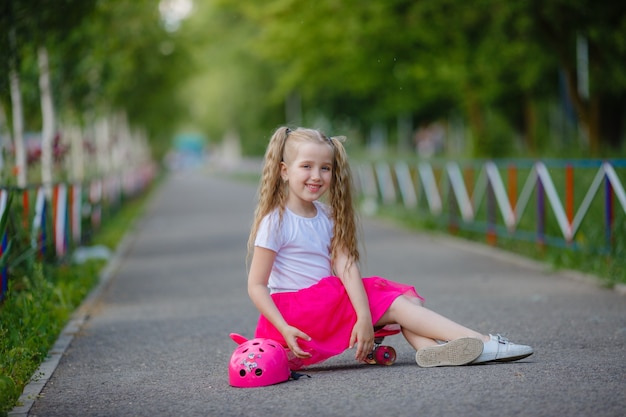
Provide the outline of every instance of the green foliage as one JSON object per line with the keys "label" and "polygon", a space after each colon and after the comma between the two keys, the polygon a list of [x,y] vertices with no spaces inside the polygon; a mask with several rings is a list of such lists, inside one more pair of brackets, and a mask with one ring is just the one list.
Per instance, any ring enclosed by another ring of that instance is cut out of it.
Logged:
{"label": "green foliage", "polygon": [[91,75],[99,80],[99,85],[107,102],[99,103],[126,110],[132,124],[145,127],[153,140],[164,140],[169,138],[181,116],[185,114],[185,105],[177,98],[177,86],[188,74],[194,68],[191,64],[185,44],[181,42],[176,33],[168,32],[162,24],[157,3],[151,0],[100,2],[94,20],[85,24],[84,30],[89,37],[89,42],[80,42],[94,48],[95,55],[91,60],[93,64],[90,68]]}
{"label": "green foliage", "polygon": [[[582,130],[581,143],[593,152],[599,152],[598,141],[613,146],[623,142],[624,128],[619,122],[626,111],[622,64],[626,56],[623,40],[626,35],[624,6],[618,3],[551,0],[547,2],[487,0],[468,2],[449,0],[363,2],[324,0],[304,3],[293,0],[248,1],[221,0],[198,4],[198,11],[189,21],[188,29],[206,35],[201,50],[205,55],[206,76],[193,82],[193,87],[204,85],[202,98],[191,98],[206,103],[222,103],[197,113],[212,119],[211,130],[226,132],[234,123],[241,132],[266,131],[265,118],[256,119],[247,114],[252,111],[262,114],[296,96],[302,100],[302,125],[320,125],[320,115],[334,125],[367,132],[370,126],[383,124],[393,131],[398,115],[409,115],[415,126],[435,120],[447,120],[452,112],[461,116],[470,134],[473,155],[490,157],[516,154],[520,149],[529,154],[541,153],[543,143],[558,142],[571,133],[544,127],[555,124],[554,111],[568,95],[578,119],[566,121],[576,137]],[[588,41],[590,92],[588,99],[576,87],[578,60],[575,47],[581,38]],[[604,111],[597,114],[597,102]]]}
{"label": "green foliage", "polygon": [[[371,126],[383,126],[394,134],[399,116],[409,119],[414,126],[458,115],[466,131],[466,153],[489,157],[510,155],[521,150],[532,155],[541,154],[544,143],[559,143],[570,137],[587,152],[603,154],[606,148],[619,149],[625,138],[626,78],[622,69],[626,54],[626,6],[619,2],[564,1],[442,0],[398,0],[363,2],[357,0],[304,2],[293,0],[222,0],[194,3],[194,10],[177,31],[167,31],[154,0],[87,1],[9,0],[0,8],[0,63],[8,74],[8,64],[15,64],[21,75],[28,130],[39,129],[36,48],[45,40],[49,49],[54,88],[60,115],[75,114],[80,120],[123,108],[133,125],[146,128],[160,158],[175,130],[199,130],[214,142],[231,132],[241,136],[246,153],[261,154],[268,133],[283,122],[328,127],[334,131],[355,131],[364,138]],[[0,79],[0,99],[6,109],[11,109],[6,78]],[[577,57],[577,46],[587,44],[589,66]],[[589,79],[589,95],[578,84],[586,73]],[[566,130],[553,127],[559,123],[567,125]]]}
{"label": "green foliage", "polygon": [[182,121],[182,126],[192,126],[203,131],[212,142],[219,142],[226,133],[235,134],[241,137],[244,147],[257,153],[262,153],[268,133],[281,122],[282,102],[270,99],[272,88],[277,76],[277,67],[273,63],[260,60],[255,51],[254,41],[258,27],[247,20],[237,11],[225,10],[215,7],[212,2],[196,3],[197,9],[194,15],[180,30],[180,36],[188,41],[193,52],[191,56],[191,65],[201,70],[189,79],[179,95],[184,98],[188,114]]}
{"label": "green foliage", "polygon": [[0,413],[10,411],[25,386],[30,380],[38,366],[46,357],[48,351],[58,336],[69,316],[97,281],[97,270],[102,267],[102,261],[91,261],[83,265],[57,268],[46,268],[41,262],[33,265],[31,276],[18,277],[9,281],[9,289],[4,302],[0,307],[0,384],[4,384],[7,389],[0,398]]}

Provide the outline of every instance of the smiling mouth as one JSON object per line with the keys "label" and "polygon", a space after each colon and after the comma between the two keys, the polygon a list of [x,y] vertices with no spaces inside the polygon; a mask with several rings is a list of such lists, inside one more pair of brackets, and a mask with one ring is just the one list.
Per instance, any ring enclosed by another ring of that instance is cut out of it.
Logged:
{"label": "smiling mouth", "polygon": [[316,184],[307,184],[307,188],[312,192],[316,192],[320,190],[321,186],[322,185]]}

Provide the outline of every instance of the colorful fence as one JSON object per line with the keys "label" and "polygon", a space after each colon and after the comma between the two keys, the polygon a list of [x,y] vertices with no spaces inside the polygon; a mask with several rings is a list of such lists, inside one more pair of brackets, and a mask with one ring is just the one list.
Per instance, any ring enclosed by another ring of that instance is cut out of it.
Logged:
{"label": "colorful fence", "polygon": [[400,204],[409,209],[426,213],[446,222],[451,229],[464,229],[484,232],[489,242],[494,243],[499,236],[516,239],[533,240],[541,244],[577,248],[594,246],[596,250],[605,251],[611,250],[616,234],[626,235],[624,219],[626,212],[626,195],[623,185],[626,181],[626,159],[612,160],[556,160],[536,161],[518,160],[447,162],[422,161],[411,163],[404,161],[380,161],[360,164],[356,170],[357,184],[367,206]]}
{"label": "colorful fence", "polygon": [[[103,210],[114,210],[125,199],[136,195],[147,188],[156,175],[156,167],[151,164],[102,179],[96,179],[84,184],[74,184],[60,183],[47,190],[42,186],[34,186],[24,189],[0,187],[0,217],[8,209],[13,216],[21,219],[19,227],[14,224],[4,231],[1,239],[0,256],[6,253],[8,242],[24,238],[18,234],[28,233],[31,250],[41,259],[50,258],[56,260],[62,260],[70,254],[71,249],[87,242],[91,233],[99,228],[103,218]],[[5,257],[0,264],[0,301],[7,291],[9,276],[8,261]],[[12,208],[6,205],[10,194],[13,198]]]}

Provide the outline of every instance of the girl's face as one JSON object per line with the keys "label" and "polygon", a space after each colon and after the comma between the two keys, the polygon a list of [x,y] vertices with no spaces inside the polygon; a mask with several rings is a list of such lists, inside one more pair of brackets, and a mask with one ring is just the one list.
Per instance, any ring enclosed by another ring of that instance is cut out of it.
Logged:
{"label": "girl's face", "polygon": [[293,212],[306,217],[316,215],[312,202],[319,199],[329,189],[332,177],[333,155],[330,146],[324,143],[303,142],[295,145],[286,151],[284,160],[281,164],[281,176],[284,181],[288,181],[289,193],[286,206]]}

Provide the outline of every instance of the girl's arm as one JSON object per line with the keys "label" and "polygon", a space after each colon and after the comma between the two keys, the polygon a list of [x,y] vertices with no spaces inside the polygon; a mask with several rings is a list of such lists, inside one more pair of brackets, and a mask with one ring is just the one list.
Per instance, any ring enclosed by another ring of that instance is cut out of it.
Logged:
{"label": "girl's arm", "polygon": [[268,321],[274,325],[284,338],[289,348],[297,357],[302,358],[310,357],[311,354],[302,350],[298,344],[297,338],[310,340],[309,336],[303,332],[287,323],[273,301],[267,287],[270,274],[276,255],[275,251],[255,246],[248,276],[248,294],[259,311]]}
{"label": "girl's arm", "polygon": [[357,350],[355,356],[356,360],[365,360],[368,354],[372,351],[374,344],[374,333],[371,314],[368,299],[363,284],[358,266],[355,262],[351,261],[347,253],[342,251],[337,257],[334,262],[334,271],[341,280],[344,286],[354,308],[357,316],[357,321],[353,329],[350,341],[350,349],[357,343]]}

